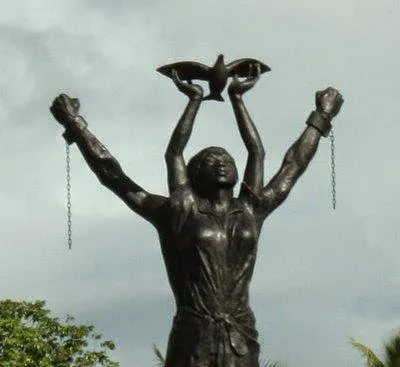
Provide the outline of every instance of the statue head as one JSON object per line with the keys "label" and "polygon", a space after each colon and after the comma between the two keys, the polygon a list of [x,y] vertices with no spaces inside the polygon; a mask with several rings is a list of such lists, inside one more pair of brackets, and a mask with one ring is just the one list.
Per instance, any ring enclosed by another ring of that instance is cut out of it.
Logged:
{"label": "statue head", "polygon": [[238,174],[234,159],[232,157],[226,150],[220,147],[209,147],[202,150],[190,159],[188,166],[188,175],[192,188],[198,193],[206,191],[208,189],[233,189],[238,179]]}

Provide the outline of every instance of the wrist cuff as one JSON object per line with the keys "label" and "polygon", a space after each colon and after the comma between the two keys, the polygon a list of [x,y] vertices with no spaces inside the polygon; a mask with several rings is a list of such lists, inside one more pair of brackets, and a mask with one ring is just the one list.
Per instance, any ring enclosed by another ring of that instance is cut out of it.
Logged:
{"label": "wrist cuff", "polygon": [[86,129],[87,125],[86,121],[80,116],[77,116],[68,124],[66,129],[64,133],[62,134],[67,143],[70,145],[75,142],[75,138],[77,134],[81,131],[85,129]]}
{"label": "wrist cuff", "polygon": [[306,122],[307,126],[312,126],[318,130],[324,137],[328,136],[332,126],[329,119],[325,118],[317,111],[313,111],[310,115]]}

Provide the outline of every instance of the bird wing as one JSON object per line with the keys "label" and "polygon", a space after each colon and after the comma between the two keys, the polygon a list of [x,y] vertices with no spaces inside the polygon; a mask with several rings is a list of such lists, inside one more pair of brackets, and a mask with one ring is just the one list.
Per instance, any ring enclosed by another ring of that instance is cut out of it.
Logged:
{"label": "bird wing", "polygon": [[208,66],[197,62],[187,61],[178,62],[162,66],[157,69],[157,71],[166,76],[172,78],[172,70],[176,70],[180,79],[183,80],[190,80],[194,79],[209,80],[209,70],[212,69]]}
{"label": "bird wing", "polygon": [[259,64],[260,66],[260,73],[262,73],[270,71],[271,69],[266,65],[260,61],[255,59],[249,58],[243,58],[231,62],[226,65],[228,72],[229,76],[237,75],[239,77],[245,77],[249,76],[250,72],[250,66],[253,64]]}

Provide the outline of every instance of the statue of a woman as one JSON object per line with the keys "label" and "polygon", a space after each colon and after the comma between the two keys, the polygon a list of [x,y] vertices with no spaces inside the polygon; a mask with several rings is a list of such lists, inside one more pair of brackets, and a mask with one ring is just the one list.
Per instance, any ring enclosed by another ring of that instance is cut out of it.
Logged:
{"label": "statue of a woman", "polygon": [[203,97],[201,86],[185,82],[174,71],[173,79],[178,89],[190,99],[173,133],[165,154],[168,172],[169,197],[155,195],[146,191],[124,174],[118,162],[88,129],[85,120],[78,113],[80,103],[64,94],[54,100],[51,110],[54,116],[66,129],[65,136],[69,143],[75,142],[92,170],[97,176],[101,183],[118,195],[131,209],[154,225],[158,232],[168,277],[176,301],[176,313],[170,335],[166,360],[166,367],[259,367],[259,350],[254,316],[249,306],[249,285],[255,264],[258,240],[263,221],[280,204],[284,201],[296,181],[306,168],[316,151],[321,136],[327,136],[331,127],[330,122],[340,109],[343,99],[337,90],[329,88],[316,94],[317,109],[309,117],[305,130],[288,151],[278,172],[265,187],[263,183],[264,149],[258,133],[242,100],[242,95],[254,86],[259,77],[259,73],[254,73],[245,80],[233,79],[228,90],[240,133],[248,152],[248,157],[240,192],[237,198],[233,197],[233,189],[238,180],[238,173],[233,159],[225,149],[218,147],[209,147],[199,152],[186,165],[183,156],[183,151],[190,137],[194,121]]}

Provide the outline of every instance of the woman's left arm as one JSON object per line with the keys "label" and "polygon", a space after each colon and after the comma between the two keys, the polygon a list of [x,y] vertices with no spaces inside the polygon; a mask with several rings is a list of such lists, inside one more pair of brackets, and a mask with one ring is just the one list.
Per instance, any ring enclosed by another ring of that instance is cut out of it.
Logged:
{"label": "woman's left arm", "polygon": [[248,152],[248,156],[244,175],[243,182],[251,191],[257,195],[259,195],[263,187],[263,180],[264,160],[265,154],[262,142],[255,126],[251,118],[243,101],[242,96],[244,93],[253,87],[259,78],[260,71],[258,64],[252,66],[251,75],[243,81],[239,81],[235,76],[229,87],[228,92],[233,108],[240,133],[241,136]]}
{"label": "woman's left arm", "polygon": [[331,87],[316,93],[316,110],[312,112],[306,123],[308,125],[301,135],[288,150],[286,154],[280,169],[267,185],[263,188],[261,198],[263,215],[266,216],[282,203],[287,197],[295,183],[305,170],[315,154],[320,140],[321,136],[328,136],[331,129],[331,121],[338,113],[343,103],[343,99],[340,93],[335,89]]}

